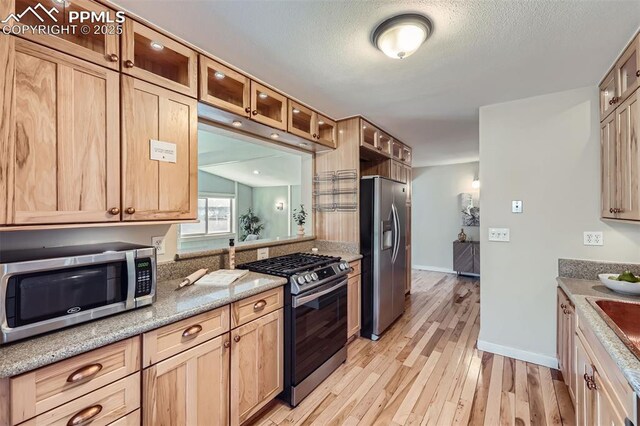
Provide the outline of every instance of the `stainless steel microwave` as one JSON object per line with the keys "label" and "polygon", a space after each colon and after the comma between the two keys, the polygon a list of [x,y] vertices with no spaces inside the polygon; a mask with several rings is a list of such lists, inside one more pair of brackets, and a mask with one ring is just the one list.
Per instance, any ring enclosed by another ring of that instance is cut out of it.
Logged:
{"label": "stainless steel microwave", "polygon": [[0,249],[0,344],[11,342],[47,332],[151,304],[156,300],[156,255],[153,247],[135,245],[126,243],[100,244],[11,251]]}

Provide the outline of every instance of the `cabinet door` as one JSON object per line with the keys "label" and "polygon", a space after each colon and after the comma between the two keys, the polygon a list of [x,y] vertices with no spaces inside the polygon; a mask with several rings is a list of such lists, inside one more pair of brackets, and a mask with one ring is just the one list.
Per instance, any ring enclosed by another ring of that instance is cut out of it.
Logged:
{"label": "cabinet door", "polygon": [[638,133],[640,129],[640,91],[637,91],[618,107],[615,113],[617,117],[616,126],[618,133],[616,152],[616,203],[613,207],[618,209],[615,217],[621,219],[640,220],[640,137]]}
{"label": "cabinet door", "polygon": [[[119,70],[119,38],[120,24],[114,23],[105,25],[106,33],[101,35],[101,31],[92,31],[88,34],[81,33],[79,24],[75,29],[74,33],[64,34],[37,34],[29,31],[19,34],[23,37],[44,45],[77,57],[115,70]],[[20,20],[20,24],[33,25],[49,25],[67,22],[69,12],[107,14],[112,21],[116,19],[115,11],[96,2],[89,0],[78,0],[63,2],[52,1],[47,3],[36,0],[3,0],[12,2],[18,15],[22,14],[29,7],[38,9],[39,4],[43,5],[56,16],[57,23],[43,14],[38,15],[45,21],[41,22],[33,13],[25,13]],[[93,29],[93,25],[89,26]]]}
{"label": "cabinet door", "polygon": [[473,250],[472,243],[468,242],[460,243],[462,242],[453,242],[453,260],[454,270],[458,273],[473,273]]}
{"label": "cabinet door", "polygon": [[601,217],[606,218],[615,218],[614,209],[617,203],[616,196],[616,190],[617,180],[616,182],[617,168],[616,162],[617,154],[617,142],[616,119],[616,114],[610,114],[601,124],[601,132],[600,136],[601,148]]}
{"label": "cabinet door", "polygon": [[265,125],[286,131],[287,127],[287,98],[284,96],[254,81],[251,81],[251,118]]}
{"label": "cabinet door", "polygon": [[7,223],[28,224],[97,222],[119,221],[120,217],[119,142],[119,106],[118,73],[21,39],[15,38],[15,71],[13,77],[14,96],[11,115],[12,157],[9,161],[9,187]]}
{"label": "cabinet door", "polygon": [[565,358],[564,354],[566,350],[565,328],[564,324],[565,320],[564,308],[564,295],[559,287],[557,290],[557,336],[557,350],[558,368],[564,375],[565,373],[564,368],[565,370]]}
{"label": "cabinet door", "polygon": [[229,365],[230,349],[229,334],[225,334],[172,357],[143,370],[143,424],[148,426],[157,425],[227,425],[229,417],[228,397],[229,393]]}
{"label": "cabinet door", "polygon": [[411,165],[412,161],[412,150],[410,147],[404,146],[403,147],[403,155],[402,153],[403,162],[409,165]]}
{"label": "cabinet door", "polygon": [[378,135],[378,130],[372,125],[364,120],[360,120],[361,130],[360,146],[377,151]]}
{"label": "cabinet door", "polygon": [[639,87],[640,77],[640,34],[638,34],[625,51],[617,62],[615,66],[616,75],[618,79],[619,95],[621,101],[623,101]]}
{"label": "cabinet door", "polygon": [[401,161],[403,156],[403,150],[404,146],[399,142],[394,140],[392,146],[392,158],[398,161]]}
{"label": "cabinet door", "polygon": [[472,243],[473,249],[473,273],[476,274],[480,274],[480,244],[474,243]]}
{"label": "cabinet door", "polygon": [[587,387],[587,380],[583,377],[588,377],[593,376],[593,368],[589,357],[580,339],[576,339],[576,373],[578,379],[576,385],[576,424],[579,426],[591,426],[595,424],[596,418],[596,409],[595,392]]}
{"label": "cabinet door", "polygon": [[[193,99],[127,76],[122,76],[122,152],[123,220],[150,220],[195,219],[197,199],[197,101]],[[172,144],[176,154],[175,162],[150,160],[151,141],[159,141]]]}
{"label": "cabinet door", "polygon": [[288,132],[312,141],[317,141],[317,114],[310,109],[291,100],[288,100]]}
{"label": "cabinet door", "polygon": [[318,142],[323,145],[333,148],[337,148],[337,127],[336,123],[332,120],[324,116],[317,114],[317,122]]}
{"label": "cabinet door", "polygon": [[604,387],[597,385],[602,382],[602,378],[597,371],[594,371],[594,375],[593,375],[596,386],[595,393],[595,410],[597,421],[594,423],[601,426],[612,426],[625,425],[625,416],[619,413],[614,403],[606,391]]}
{"label": "cabinet door", "polygon": [[393,140],[390,136],[384,133],[380,132],[379,131],[377,145],[377,149],[386,156],[390,157],[391,155]]}
{"label": "cabinet door", "polygon": [[359,333],[361,326],[361,275],[357,275],[349,278],[348,283],[347,302],[348,306],[347,313],[347,339]]}
{"label": "cabinet door", "polygon": [[406,180],[407,188],[407,204],[411,205],[412,193],[412,170],[411,166],[407,165],[405,167]]}
{"label": "cabinet door", "polygon": [[240,115],[247,116],[250,112],[250,79],[236,71],[221,64],[205,56],[200,55],[200,95],[199,99],[204,102]]}
{"label": "cabinet door", "polygon": [[239,425],[256,413],[279,393],[283,390],[283,308],[273,312],[232,330],[231,367],[231,425]]}
{"label": "cabinet door", "polygon": [[575,405],[576,395],[576,352],[575,348],[576,340],[576,315],[574,309],[574,307],[569,304],[567,319],[565,330],[567,337],[566,339],[567,343],[566,353],[567,351],[567,374],[564,378],[569,390],[570,395]]}
{"label": "cabinet door", "polygon": [[615,110],[615,104],[619,98],[618,96],[616,70],[614,69],[604,79],[600,86],[600,119],[601,121],[606,118],[609,114]]}
{"label": "cabinet door", "polygon": [[127,74],[192,97],[197,97],[197,66],[198,56],[196,52],[170,38],[139,23],[128,17],[125,22],[122,43],[122,71]]}

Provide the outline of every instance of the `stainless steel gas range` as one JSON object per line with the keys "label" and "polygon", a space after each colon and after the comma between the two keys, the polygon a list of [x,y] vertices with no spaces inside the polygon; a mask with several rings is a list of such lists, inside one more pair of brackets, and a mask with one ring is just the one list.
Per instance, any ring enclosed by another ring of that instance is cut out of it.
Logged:
{"label": "stainless steel gas range", "polygon": [[290,255],[261,260],[238,266],[256,272],[280,276],[288,278],[289,284],[285,286],[284,327],[284,390],[280,397],[294,407],[346,360],[347,324],[347,276],[352,270],[347,262],[343,262],[340,258],[306,253],[298,253]]}

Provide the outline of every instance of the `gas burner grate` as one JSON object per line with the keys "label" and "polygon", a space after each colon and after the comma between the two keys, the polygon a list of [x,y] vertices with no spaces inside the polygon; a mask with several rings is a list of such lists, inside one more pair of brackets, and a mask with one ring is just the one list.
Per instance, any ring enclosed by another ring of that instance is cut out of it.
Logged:
{"label": "gas burner grate", "polygon": [[289,277],[298,272],[304,271],[324,266],[332,263],[339,262],[340,258],[330,256],[306,253],[297,253],[293,254],[270,258],[238,265],[239,269],[248,269],[255,272],[285,277]]}

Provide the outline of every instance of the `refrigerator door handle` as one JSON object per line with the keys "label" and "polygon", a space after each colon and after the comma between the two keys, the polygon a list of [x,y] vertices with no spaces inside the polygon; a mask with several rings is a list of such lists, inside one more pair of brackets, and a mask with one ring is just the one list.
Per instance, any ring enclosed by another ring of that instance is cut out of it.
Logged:
{"label": "refrigerator door handle", "polygon": [[394,246],[392,258],[392,263],[395,263],[398,254],[399,248],[399,240],[400,242],[399,233],[399,228],[398,215],[397,210],[395,204],[392,204],[392,212],[394,229],[393,234],[394,232],[394,240],[393,244]]}

